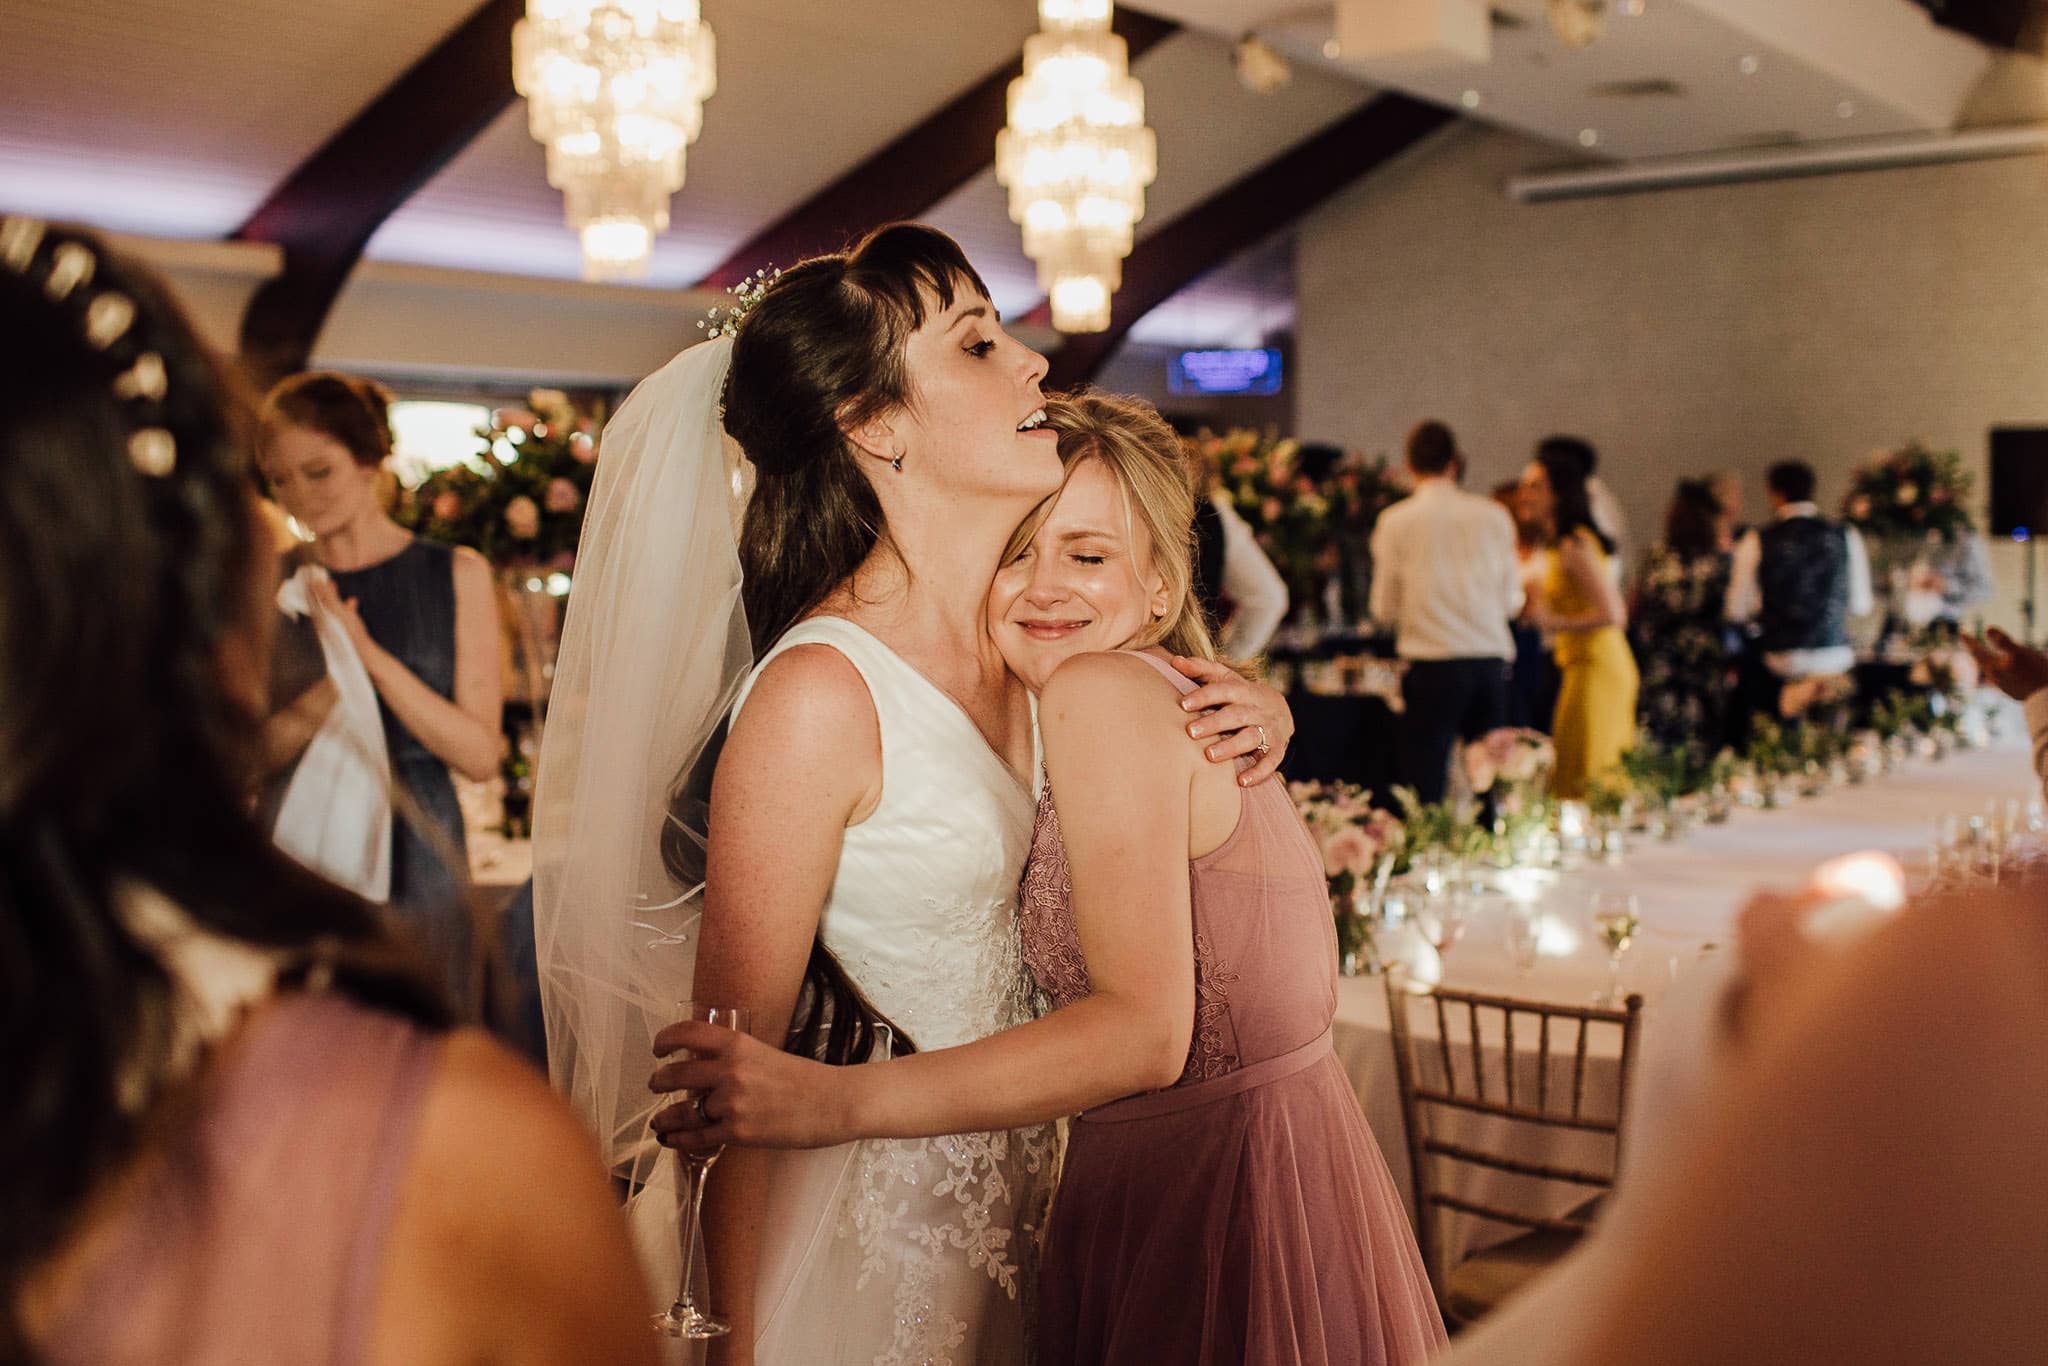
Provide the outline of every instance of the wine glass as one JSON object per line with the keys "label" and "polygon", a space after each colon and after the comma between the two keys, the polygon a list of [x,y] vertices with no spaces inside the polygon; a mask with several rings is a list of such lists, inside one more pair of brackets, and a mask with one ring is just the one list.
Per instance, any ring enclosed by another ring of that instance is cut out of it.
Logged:
{"label": "wine glass", "polygon": [[1536,967],[1541,951],[1541,917],[1532,906],[1514,905],[1508,909],[1505,931],[1506,948],[1519,976],[1525,977]]}
{"label": "wine glass", "polygon": [[[667,1311],[654,1317],[655,1328],[668,1337],[695,1340],[716,1338],[732,1331],[730,1323],[701,1309],[695,1301],[693,1283],[701,1223],[701,1212],[706,1176],[724,1148],[674,1152],[684,1181],[680,1225],[682,1264],[677,1296]],[[751,1011],[745,1008],[686,1001],[676,1004],[676,1019],[701,1022],[747,1034],[751,1028]]]}
{"label": "wine glass", "polygon": [[1591,897],[1590,919],[1609,952],[1609,977],[1607,991],[1596,999],[1597,1003],[1610,1008],[1620,1000],[1620,978],[1622,961],[1641,925],[1638,901],[1634,894],[1597,890]]}
{"label": "wine glass", "polygon": [[1467,914],[1464,894],[1454,890],[1438,895],[1425,897],[1421,908],[1416,914],[1417,928],[1441,957],[1463,938]]}

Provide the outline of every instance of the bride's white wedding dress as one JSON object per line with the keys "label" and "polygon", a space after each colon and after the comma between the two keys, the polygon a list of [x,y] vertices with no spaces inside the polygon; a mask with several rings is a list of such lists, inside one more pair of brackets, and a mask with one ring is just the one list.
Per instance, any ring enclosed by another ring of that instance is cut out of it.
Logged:
{"label": "bride's white wedding dress", "polygon": [[[774,1153],[757,1304],[757,1361],[763,1366],[923,1363],[994,1366],[1026,1361],[1026,1331],[1033,1310],[1036,1243],[1054,1177],[1054,1126],[909,1140],[869,1140],[824,1151]],[[843,618],[815,617],[793,627],[754,669],[733,708],[736,716],[761,669],[785,649],[823,643],[847,657],[865,680],[879,719],[884,791],[871,817],[847,829],[833,887],[819,922],[823,942],[873,1004],[926,1051],[969,1042],[1032,1019],[1032,985],[1022,960],[1015,897],[1035,815],[1033,799],[956,703],[866,630]]]}

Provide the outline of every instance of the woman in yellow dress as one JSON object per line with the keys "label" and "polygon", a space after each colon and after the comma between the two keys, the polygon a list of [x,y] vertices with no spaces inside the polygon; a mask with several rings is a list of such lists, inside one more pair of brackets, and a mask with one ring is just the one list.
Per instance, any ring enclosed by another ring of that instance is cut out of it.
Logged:
{"label": "woman in yellow dress", "polygon": [[1530,463],[1519,482],[1527,519],[1550,528],[1554,547],[1547,575],[1525,609],[1526,620],[1554,637],[1554,655],[1563,677],[1552,728],[1556,755],[1551,791],[1559,798],[1583,798],[1590,781],[1615,764],[1634,741],[1638,672],[1624,633],[1627,611],[1610,561],[1614,545],[1592,520],[1585,471],[1565,453],[1545,450]]}

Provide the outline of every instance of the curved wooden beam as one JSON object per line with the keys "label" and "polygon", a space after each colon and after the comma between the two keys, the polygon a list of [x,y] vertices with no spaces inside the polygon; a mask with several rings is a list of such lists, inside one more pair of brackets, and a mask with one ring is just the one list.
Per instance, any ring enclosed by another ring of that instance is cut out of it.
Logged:
{"label": "curved wooden beam", "polygon": [[[789,265],[811,255],[837,250],[875,226],[920,216],[991,165],[997,134],[1007,122],[1007,87],[1022,71],[1021,53],[747,240],[699,282],[698,288],[730,288],[761,268]],[[1132,61],[1180,28],[1178,24],[1120,7],[1112,15],[1112,29],[1125,39]]]}
{"label": "curved wooden beam", "polygon": [[1124,264],[1121,285],[1112,302],[1112,324],[1104,332],[1072,335],[1051,357],[1047,389],[1065,389],[1092,379],[1139,319],[1206,272],[1296,220],[1345,187],[1457,118],[1452,112],[1405,95],[1390,93],[1377,96],[1359,109],[1194,206],[1139,242]]}
{"label": "curved wooden beam", "polygon": [[515,97],[511,76],[511,32],[524,12],[524,0],[487,0],[289,175],[232,236],[233,240],[268,242],[284,249],[284,269],[254,293],[239,332],[243,362],[263,383],[304,368],[333,303],[378,227],[402,204],[503,112]]}

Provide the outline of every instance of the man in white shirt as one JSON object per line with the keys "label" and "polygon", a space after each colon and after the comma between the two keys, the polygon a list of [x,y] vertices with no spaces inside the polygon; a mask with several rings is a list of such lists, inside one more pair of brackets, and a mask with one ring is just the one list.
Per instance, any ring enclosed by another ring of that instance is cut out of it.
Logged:
{"label": "man in white shirt", "polygon": [[1459,457],[1452,432],[1441,422],[1426,421],[1409,434],[1407,452],[1415,492],[1382,512],[1372,537],[1371,615],[1397,632],[1397,652],[1408,665],[1403,681],[1405,714],[1397,730],[1396,775],[1426,802],[1441,801],[1455,741],[1475,738],[1505,723],[1507,673],[1515,652],[1509,622],[1520,610],[1524,596],[1512,519],[1497,502],[1459,490],[1452,477]]}
{"label": "man in white shirt", "polygon": [[1774,513],[1770,523],[1745,533],[1733,552],[1724,616],[1733,624],[1752,625],[1764,671],[1749,670],[1743,690],[1749,710],[1776,713],[1779,693],[1785,683],[1815,676],[1850,673],[1856,660],[1847,635],[1848,618],[1870,613],[1873,602],[1867,554],[1857,530],[1823,518],[1813,500],[1815,473],[1805,462],[1785,461],[1772,466],[1765,481]]}

